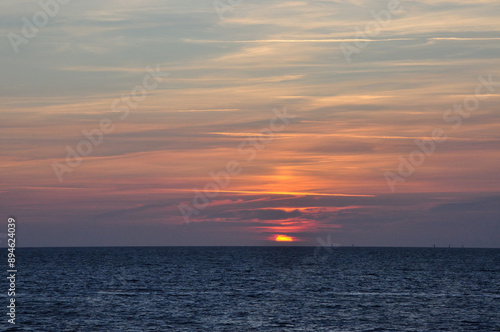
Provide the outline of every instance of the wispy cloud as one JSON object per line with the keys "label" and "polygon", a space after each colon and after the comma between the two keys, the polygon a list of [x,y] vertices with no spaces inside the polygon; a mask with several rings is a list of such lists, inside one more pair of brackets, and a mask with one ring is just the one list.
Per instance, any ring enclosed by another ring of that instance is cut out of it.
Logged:
{"label": "wispy cloud", "polygon": [[[500,55],[500,7],[498,1],[404,1],[402,10],[376,38],[357,36],[356,26],[363,28],[388,3],[368,0],[346,1],[268,1],[244,2],[219,20],[210,2],[166,1],[90,1],[69,3],[15,56],[6,37],[1,40],[2,67],[0,78],[0,172],[2,210],[18,209],[20,218],[31,222],[27,243],[66,243],[60,232],[92,234],[91,223],[102,223],[104,231],[119,243],[144,223],[155,230],[153,244],[267,244],[269,234],[281,230],[293,233],[310,245],[323,230],[337,230],[346,242],[385,243],[386,233],[411,241],[410,231],[415,232],[416,245],[442,231],[466,239],[468,235],[454,230],[453,223],[462,207],[484,206],[484,211],[474,208],[480,218],[487,220],[476,232],[470,243],[497,243],[490,238],[498,211],[490,204],[471,203],[498,192],[499,133],[498,108],[500,94],[484,90],[488,97],[457,131],[447,131],[452,124],[443,120],[443,113],[474,92],[476,76],[492,73],[494,81],[499,83],[498,59]],[[107,138],[63,184],[58,184],[49,164],[66,159],[65,146],[78,144],[83,131],[94,127],[101,119],[116,116],[110,105],[142,80],[145,66],[156,63],[170,73],[168,81],[149,95],[121,126]],[[296,118],[265,147],[196,219],[191,230],[184,230],[176,205],[192,197],[192,190],[210,181],[210,172],[220,171],[229,160],[242,160],[237,147],[244,140],[261,138],[260,130],[270,119],[272,109],[285,105],[296,109]],[[416,140],[432,139],[432,130],[438,126],[448,132],[447,144],[430,158],[410,180],[400,186],[400,196],[388,195],[383,172],[392,169],[398,157],[412,151]],[[0,16],[0,33],[20,32],[22,16],[32,17],[34,7],[23,2],[8,0]],[[369,46],[347,65],[338,44],[371,42]],[[468,231],[478,222],[469,213],[460,223]],[[48,225],[43,239],[37,239],[42,223]]]}

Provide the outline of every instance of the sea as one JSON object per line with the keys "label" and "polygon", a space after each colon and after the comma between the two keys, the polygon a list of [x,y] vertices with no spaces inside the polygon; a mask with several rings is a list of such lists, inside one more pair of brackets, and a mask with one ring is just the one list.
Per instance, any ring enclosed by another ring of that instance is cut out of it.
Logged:
{"label": "sea", "polygon": [[[7,323],[7,279],[2,278],[3,309],[1,326],[7,331],[228,331],[500,331],[500,249],[443,248],[279,247],[136,247],[62,248],[16,248],[16,294],[15,325]],[[3,248],[3,256],[7,262],[7,251]]]}

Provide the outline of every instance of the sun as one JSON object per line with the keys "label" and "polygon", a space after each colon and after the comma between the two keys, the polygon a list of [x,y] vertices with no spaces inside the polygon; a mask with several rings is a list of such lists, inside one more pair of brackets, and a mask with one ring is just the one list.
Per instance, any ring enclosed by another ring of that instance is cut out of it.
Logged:
{"label": "sun", "polygon": [[294,241],[293,237],[292,237],[285,235],[281,235],[281,234],[276,236],[275,241],[280,242],[292,242]]}

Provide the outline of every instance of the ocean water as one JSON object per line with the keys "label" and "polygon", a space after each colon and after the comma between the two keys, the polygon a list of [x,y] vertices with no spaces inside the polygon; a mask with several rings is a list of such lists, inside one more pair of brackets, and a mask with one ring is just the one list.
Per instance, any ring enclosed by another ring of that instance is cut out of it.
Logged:
{"label": "ocean water", "polygon": [[8,285],[4,279],[2,325],[6,330],[19,331],[285,331],[500,331],[500,249],[396,248],[360,248],[340,247],[332,249],[304,247],[154,247],[150,248],[17,248],[16,323],[14,330],[7,322],[6,310]]}

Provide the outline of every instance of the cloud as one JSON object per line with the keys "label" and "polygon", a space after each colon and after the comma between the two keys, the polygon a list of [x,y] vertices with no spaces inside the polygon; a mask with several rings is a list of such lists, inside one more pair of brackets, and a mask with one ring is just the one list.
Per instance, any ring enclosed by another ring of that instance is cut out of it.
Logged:
{"label": "cloud", "polygon": [[[392,244],[399,243],[426,244],[447,232],[473,244],[499,245],[490,237],[497,212],[493,199],[477,197],[481,193],[498,196],[499,91],[493,91],[456,131],[442,114],[475,93],[479,75],[492,74],[496,83],[500,77],[498,70],[500,9],[497,1],[408,1],[377,36],[357,38],[357,31],[374,20],[373,13],[387,7],[387,1],[243,1],[220,20],[211,1],[198,2],[149,0],[140,2],[96,1],[70,2],[15,55],[7,38],[1,39],[0,106],[0,173],[2,209],[16,209],[30,223],[26,244],[105,243],[105,237],[79,238],[79,233],[93,235],[91,227],[102,223],[111,243],[125,243],[141,226],[154,232],[152,243],[147,240],[148,231],[140,231],[141,239],[133,243],[194,244],[267,244],[262,235],[281,229],[296,233],[313,245],[315,236],[332,230],[341,237],[341,243]],[[184,230],[176,204],[192,200],[194,188],[201,190],[231,159],[240,162],[243,171],[194,219],[192,233]],[[390,195],[383,173],[397,170],[401,158],[408,158],[418,139],[428,139],[436,127],[445,130],[448,138],[398,189],[398,195]],[[105,117],[113,120],[117,130],[104,136],[102,143],[59,184],[50,164],[67,160],[67,146],[74,148],[85,137],[81,131],[94,129]],[[121,122],[110,104],[142,82],[146,67],[158,65],[171,75]],[[260,147],[251,163],[238,150],[238,146],[268,127],[274,109],[286,106],[296,117],[264,147]],[[1,33],[20,32],[23,17],[31,17],[38,9],[35,3],[8,0],[0,16]],[[341,43],[367,42],[366,47],[347,64],[340,48]],[[474,216],[488,220],[474,232]],[[36,238],[43,225],[55,234]],[[64,231],[73,236],[64,241]],[[461,226],[452,228],[456,219]]]}

